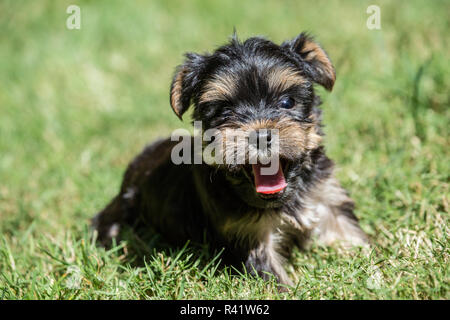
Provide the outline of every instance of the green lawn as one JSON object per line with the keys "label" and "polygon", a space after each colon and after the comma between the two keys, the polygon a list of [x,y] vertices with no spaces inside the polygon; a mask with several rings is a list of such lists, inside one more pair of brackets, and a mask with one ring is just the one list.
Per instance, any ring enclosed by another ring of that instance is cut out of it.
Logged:
{"label": "green lawn", "polygon": [[[1,0],[0,5],[0,299],[385,299],[449,299],[449,174],[450,82],[448,1],[180,1],[31,1]],[[289,293],[278,293],[274,284],[219,268],[202,246],[188,246],[182,250],[157,250],[159,238],[122,242],[107,252],[89,240],[88,219],[104,206],[118,190],[126,164],[150,141],[180,127],[189,128],[189,121],[180,122],[170,109],[168,94],[174,67],[182,61],[182,54],[187,51],[206,52],[225,42],[234,28],[241,38],[262,34],[279,43],[305,30],[312,32],[330,54],[337,71],[337,82],[332,93],[322,92],[327,151],[339,166],[338,176],[355,200],[362,227],[371,237],[373,244],[370,252],[342,252],[337,248],[313,247],[311,251],[296,253],[289,270],[297,285]],[[67,6],[73,2],[81,6],[81,30],[66,29]],[[368,30],[366,9],[372,3],[381,7],[381,30]]]}

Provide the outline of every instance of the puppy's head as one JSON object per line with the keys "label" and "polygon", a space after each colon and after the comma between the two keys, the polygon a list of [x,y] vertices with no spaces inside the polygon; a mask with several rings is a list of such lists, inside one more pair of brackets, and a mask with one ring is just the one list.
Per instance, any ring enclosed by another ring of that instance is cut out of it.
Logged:
{"label": "puppy's head", "polygon": [[[335,73],[333,65],[325,52],[310,36],[303,33],[293,39],[278,45],[262,38],[251,38],[241,43],[235,35],[228,44],[217,49],[214,53],[202,55],[189,53],[183,65],[179,66],[172,82],[170,100],[174,112],[181,118],[192,103],[194,107],[193,117],[195,121],[201,121],[204,132],[210,132],[215,139],[213,143],[213,156],[215,160],[208,163],[224,170],[228,178],[238,193],[248,204],[263,208],[280,206],[298,187],[307,156],[319,147],[321,140],[318,111],[315,106],[319,104],[319,98],[315,96],[313,85],[318,84],[331,91],[335,81]],[[276,158],[274,170],[268,161],[269,157],[271,162]]]}

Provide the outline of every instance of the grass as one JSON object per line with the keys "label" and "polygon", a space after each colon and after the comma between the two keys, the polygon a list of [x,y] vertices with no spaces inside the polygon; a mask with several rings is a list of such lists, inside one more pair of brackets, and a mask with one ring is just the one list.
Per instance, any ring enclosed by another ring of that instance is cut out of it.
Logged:
{"label": "grass", "polygon": [[[135,1],[131,6],[119,1],[76,1],[81,7],[81,30],[68,30],[65,26],[67,6],[75,1],[22,1],[3,0],[0,8],[0,299],[449,299],[449,89],[450,85],[448,1],[442,1],[349,1],[341,2],[319,1]],[[189,128],[188,120],[183,124],[173,115],[168,102],[168,90],[174,67],[179,64],[185,51],[204,52],[224,43],[234,27],[242,39],[254,35],[264,35],[277,42],[293,37],[303,30],[310,30],[328,51],[337,69],[337,82],[332,93],[322,92],[327,151],[339,166],[338,176],[357,203],[357,213],[363,228],[374,242],[369,253],[360,251],[342,252],[337,248],[313,247],[309,252],[296,252],[289,270],[297,285],[289,293],[278,293],[273,283],[220,269],[204,247],[191,244],[182,249],[157,250],[159,238],[118,244],[108,251],[97,247],[89,236],[88,221],[117,192],[125,166],[146,143],[179,127]],[[368,30],[366,9],[372,3],[381,7],[381,30]]]}

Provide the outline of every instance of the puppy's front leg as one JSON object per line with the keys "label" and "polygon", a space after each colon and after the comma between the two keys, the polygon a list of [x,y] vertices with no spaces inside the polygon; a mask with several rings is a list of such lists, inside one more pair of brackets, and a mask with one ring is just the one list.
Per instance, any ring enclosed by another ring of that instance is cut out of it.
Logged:
{"label": "puppy's front leg", "polygon": [[279,284],[293,285],[286,272],[283,267],[283,261],[282,257],[278,254],[271,243],[260,243],[258,246],[251,250],[245,263],[245,267],[250,273],[254,275],[256,274],[265,280],[270,280],[270,274],[274,274]]}

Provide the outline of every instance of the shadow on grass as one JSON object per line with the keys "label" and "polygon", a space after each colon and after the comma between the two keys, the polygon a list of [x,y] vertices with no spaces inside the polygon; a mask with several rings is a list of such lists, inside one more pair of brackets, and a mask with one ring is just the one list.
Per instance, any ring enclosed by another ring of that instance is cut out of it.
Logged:
{"label": "shadow on grass", "polygon": [[111,244],[111,248],[117,247],[122,258],[121,260],[124,265],[128,265],[134,268],[145,268],[151,279],[168,280],[171,276],[174,280],[180,275],[184,273],[188,274],[193,278],[202,282],[215,282],[213,278],[223,275],[230,281],[230,286],[233,278],[242,279],[246,281],[250,280],[253,283],[264,283],[279,293],[285,292],[284,285],[277,284],[275,277],[270,274],[270,279],[265,280],[255,275],[245,268],[243,263],[239,264],[231,262],[227,256],[224,247],[219,251],[212,249],[206,239],[201,243],[188,241],[182,246],[175,246],[168,243],[157,233],[147,228],[140,228],[136,229],[130,226],[124,226],[119,235],[120,239],[118,243],[115,241]]}
{"label": "shadow on grass", "polygon": [[156,232],[148,228],[141,228],[135,229],[127,224],[121,231],[118,238],[113,241],[106,249],[118,248],[118,254],[120,257],[123,265],[129,265],[134,268],[145,268],[153,273],[155,278],[160,278],[163,274],[177,269],[188,272],[195,276],[200,280],[207,280],[221,272],[225,272],[230,276],[248,276],[246,271],[227,263],[223,256],[224,250],[212,250],[206,240],[201,243],[188,241],[182,246],[175,246],[167,242]]}
{"label": "shadow on grass", "polygon": [[146,259],[157,256],[163,255],[172,258],[178,257],[178,259],[185,257],[192,256],[199,260],[202,265],[210,265],[214,262],[222,266],[222,257],[223,249],[220,252],[212,251],[207,242],[199,243],[187,241],[183,246],[175,246],[165,241],[159,234],[152,230],[147,228],[144,231],[144,228],[135,229],[129,226],[124,226],[124,227],[120,234],[120,241],[125,241],[124,253],[126,257],[125,261],[132,265],[141,267],[145,265]]}

